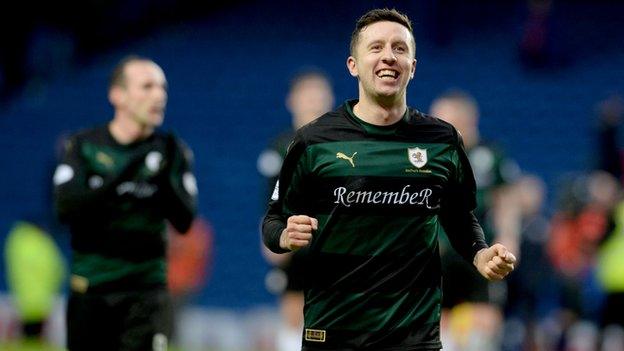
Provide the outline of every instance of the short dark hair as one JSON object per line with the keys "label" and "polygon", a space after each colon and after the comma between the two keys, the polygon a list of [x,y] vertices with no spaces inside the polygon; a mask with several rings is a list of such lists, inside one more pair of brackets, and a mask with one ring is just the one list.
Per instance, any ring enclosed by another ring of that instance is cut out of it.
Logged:
{"label": "short dark hair", "polygon": [[402,25],[408,29],[412,37],[412,42],[414,49],[414,56],[416,51],[416,45],[411,22],[408,16],[394,9],[383,8],[381,9],[374,9],[369,11],[358,19],[354,31],[352,32],[350,44],[350,54],[354,55],[357,44],[358,44],[360,32],[370,25],[377,22],[386,21],[394,22]]}
{"label": "short dark hair", "polygon": [[331,81],[328,75],[324,71],[319,68],[315,67],[304,67],[299,70],[294,74],[290,80],[289,87],[289,91],[293,90],[302,82],[309,79],[318,79],[326,81],[331,87]]}
{"label": "short dark hair", "polygon": [[132,55],[126,56],[119,61],[113,69],[109,81],[109,90],[116,86],[125,86],[126,82],[125,71],[126,66],[131,63],[136,62],[154,62],[154,61],[146,57],[138,55]]}

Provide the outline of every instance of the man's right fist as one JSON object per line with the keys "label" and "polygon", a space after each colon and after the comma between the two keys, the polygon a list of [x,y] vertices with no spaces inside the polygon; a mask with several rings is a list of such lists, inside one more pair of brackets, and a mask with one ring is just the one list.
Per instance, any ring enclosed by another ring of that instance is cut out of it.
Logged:
{"label": "man's right fist", "polygon": [[283,231],[280,237],[280,247],[288,250],[295,251],[308,245],[312,238],[312,231],[318,229],[318,220],[314,218],[304,215],[295,215],[288,218],[287,222],[287,226]]}

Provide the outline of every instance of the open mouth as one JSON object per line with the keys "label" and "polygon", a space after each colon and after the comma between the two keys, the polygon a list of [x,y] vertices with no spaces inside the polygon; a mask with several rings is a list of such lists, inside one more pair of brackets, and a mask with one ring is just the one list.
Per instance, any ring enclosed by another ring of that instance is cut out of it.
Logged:
{"label": "open mouth", "polygon": [[162,107],[154,107],[150,109],[150,112],[156,114],[162,114],[164,112],[164,108]]}
{"label": "open mouth", "polygon": [[397,79],[399,76],[399,72],[389,69],[383,69],[381,70],[380,70],[376,73],[377,77],[383,80],[387,80],[389,81]]}

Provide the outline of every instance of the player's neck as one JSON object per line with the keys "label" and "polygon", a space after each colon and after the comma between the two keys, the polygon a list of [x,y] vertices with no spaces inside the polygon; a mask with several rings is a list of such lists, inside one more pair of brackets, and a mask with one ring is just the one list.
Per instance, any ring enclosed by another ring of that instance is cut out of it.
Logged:
{"label": "player's neck", "polygon": [[111,134],[118,143],[123,145],[132,143],[146,138],[153,133],[154,129],[143,124],[141,124],[129,118],[125,118],[121,116],[115,116],[115,118],[110,122],[108,127]]}
{"label": "player's neck", "polygon": [[364,94],[360,94],[360,99],[353,108],[354,114],[359,118],[370,124],[384,126],[391,125],[402,119],[406,111],[407,107],[406,100],[404,96],[401,98],[391,101],[376,101]]}

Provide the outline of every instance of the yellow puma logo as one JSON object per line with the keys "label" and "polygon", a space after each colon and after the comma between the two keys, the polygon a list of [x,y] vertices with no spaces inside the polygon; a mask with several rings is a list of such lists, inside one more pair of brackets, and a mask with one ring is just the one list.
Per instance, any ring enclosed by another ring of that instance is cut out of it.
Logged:
{"label": "yellow puma logo", "polygon": [[353,159],[357,153],[358,152],[354,152],[352,156],[350,157],[345,154],[341,152],[339,152],[336,154],[336,158],[341,159],[347,160],[352,166],[353,167],[355,167],[354,161]]}
{"label": "yellow puma logo", "polygon": [[96,155],[96,160],[103,164],[108,168],[110,168],[114,163],[114,159],[113,161],[112,157],[105,153],[100,151],[98,151]]}

